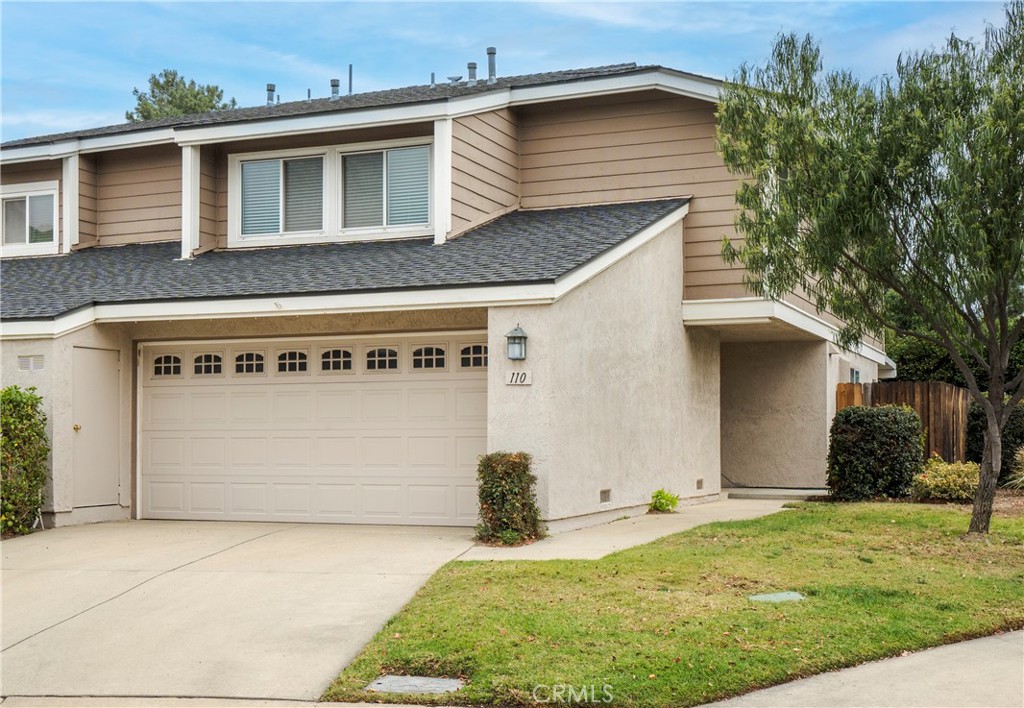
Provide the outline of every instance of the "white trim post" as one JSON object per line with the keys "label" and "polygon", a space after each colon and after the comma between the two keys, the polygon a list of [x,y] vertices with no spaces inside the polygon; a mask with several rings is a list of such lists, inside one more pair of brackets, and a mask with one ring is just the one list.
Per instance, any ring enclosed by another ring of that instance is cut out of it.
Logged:
{"label": "white trim post", "polygon": [[451,215],[452,147],[452,120],[448,118],[434,120],[432,192],[432,214],[434,229],[434,244],[445,244],[452,222]]}
{"label": "white trim post", "polygon": [[62,252],[69,253],[74,245],[79,243],[79,206],[80,188],[79,177],[80,159],[77,153],[63,158],[62,165],[62,182],[61,187],[62,209],[62,228],[61,232]]}
{"label": "white trim post", "polygon": [[190,259],[199,247],[200,235],[200,155],[201,147],[197,145],[182,146],[182,197],[181,216],[182,220],[181,259]]}

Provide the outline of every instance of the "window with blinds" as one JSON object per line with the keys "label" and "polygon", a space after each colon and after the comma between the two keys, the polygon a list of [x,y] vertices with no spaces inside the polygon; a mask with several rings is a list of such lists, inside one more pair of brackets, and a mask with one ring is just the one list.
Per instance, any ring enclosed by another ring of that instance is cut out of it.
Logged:
{"label": "window with blinds", "polygon": [[415,144],[411,140],[361,145],[338,145],[272,152],[229,155],[228,228],[229,245],[257,246],[280,237],[291,237],[296,244],[320,241],[364,240],[430,234],[431,217],[431,144]]}
{"label": "window with blinds", "polygon": [[429,203],[430,171],[428,145],[343,156],[343,228],[361,228],[377,226],[393,226],[427,224],[429,220]]}
{"label": "window with blinds", "polygon": [[324,172],[322,156],[288,159],[257,160],[241,162],[241,232],[242,236],[298,232],[318,231],[323,229]]}

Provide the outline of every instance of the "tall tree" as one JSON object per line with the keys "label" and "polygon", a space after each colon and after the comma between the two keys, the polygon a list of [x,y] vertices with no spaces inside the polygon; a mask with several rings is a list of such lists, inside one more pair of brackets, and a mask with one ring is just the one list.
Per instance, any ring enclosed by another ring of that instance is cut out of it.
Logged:
{"label": "tall tree", "polygon": [[215,85],[198,84],[193,80],[188,81],[175,70],[166,69],[157,74],[151,74],[148,81],[149,89],[147,93],[136,88],[132,90],[137,103],[134,110],[126,113],[126,118],[130,123],[171,116],[186,115],[235,108],[237,104],[233,97],[228,102],[223,101],[223,90]]}
{"label": "tall tree", "polygon": [[[1006,6],[1004,27],[989,27],[980,43],[951,36],[943,47],[900,56],[895,75],[862,83],[847,71],[824,71],[818,47],[810,37],[780,36],[765,67],[742,66],[725,86],[719,108],[719,148],[729,169],[745,178],[738,192],[740,243],[723,243],[725,258],[745,264],[749,287],[764,297],[779,298],[796,287],[805,287],[821,310],[829,310],[846,321],[838,341],[850,347],[866,333],[891,330],[938,346],[948,354],[987,416],[986,445],[969,532],[987,533],[1000,469],[1002,434],[1013,406],[1024,397],[1023,371],[1008,374],[1009,356],[1024,331],[1024,19],[1024,3],[1018,0]],[[890,290],[926,327],[905,327],[886,299]],[[972,363],[984,372],[988,387],[981,385]]]}

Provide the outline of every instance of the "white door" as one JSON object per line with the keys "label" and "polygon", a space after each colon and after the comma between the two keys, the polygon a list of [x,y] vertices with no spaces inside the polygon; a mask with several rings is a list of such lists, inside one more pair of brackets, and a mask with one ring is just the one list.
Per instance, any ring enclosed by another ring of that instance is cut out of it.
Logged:
{"label": "white door", "polygon": [[486,349],[484,334],[462,336],[344,338],[311,340],[266,340],[150,345],[143,348],[141,386],[141,490],[143,518],[461,525],[477,523],[476,464],[486,445]]}
{"label": "white door", "polygon": [[72,351],[72,397],[73,429],[72,436],[73,466],[73,504],[75,508],[119,504],[119,351],[74,347]]}

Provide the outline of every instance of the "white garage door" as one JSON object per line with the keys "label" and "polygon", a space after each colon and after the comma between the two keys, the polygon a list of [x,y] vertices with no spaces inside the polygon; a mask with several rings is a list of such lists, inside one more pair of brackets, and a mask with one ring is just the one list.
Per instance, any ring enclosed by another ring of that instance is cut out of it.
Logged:
{"label": "white garage door", "polygon": [[141,501],[143,518],[459,525],[474,525],[477,516],[476,463],[486,444],[486,348],[484,334],[473,335],[168,344],[144,346],[141,362]]}

